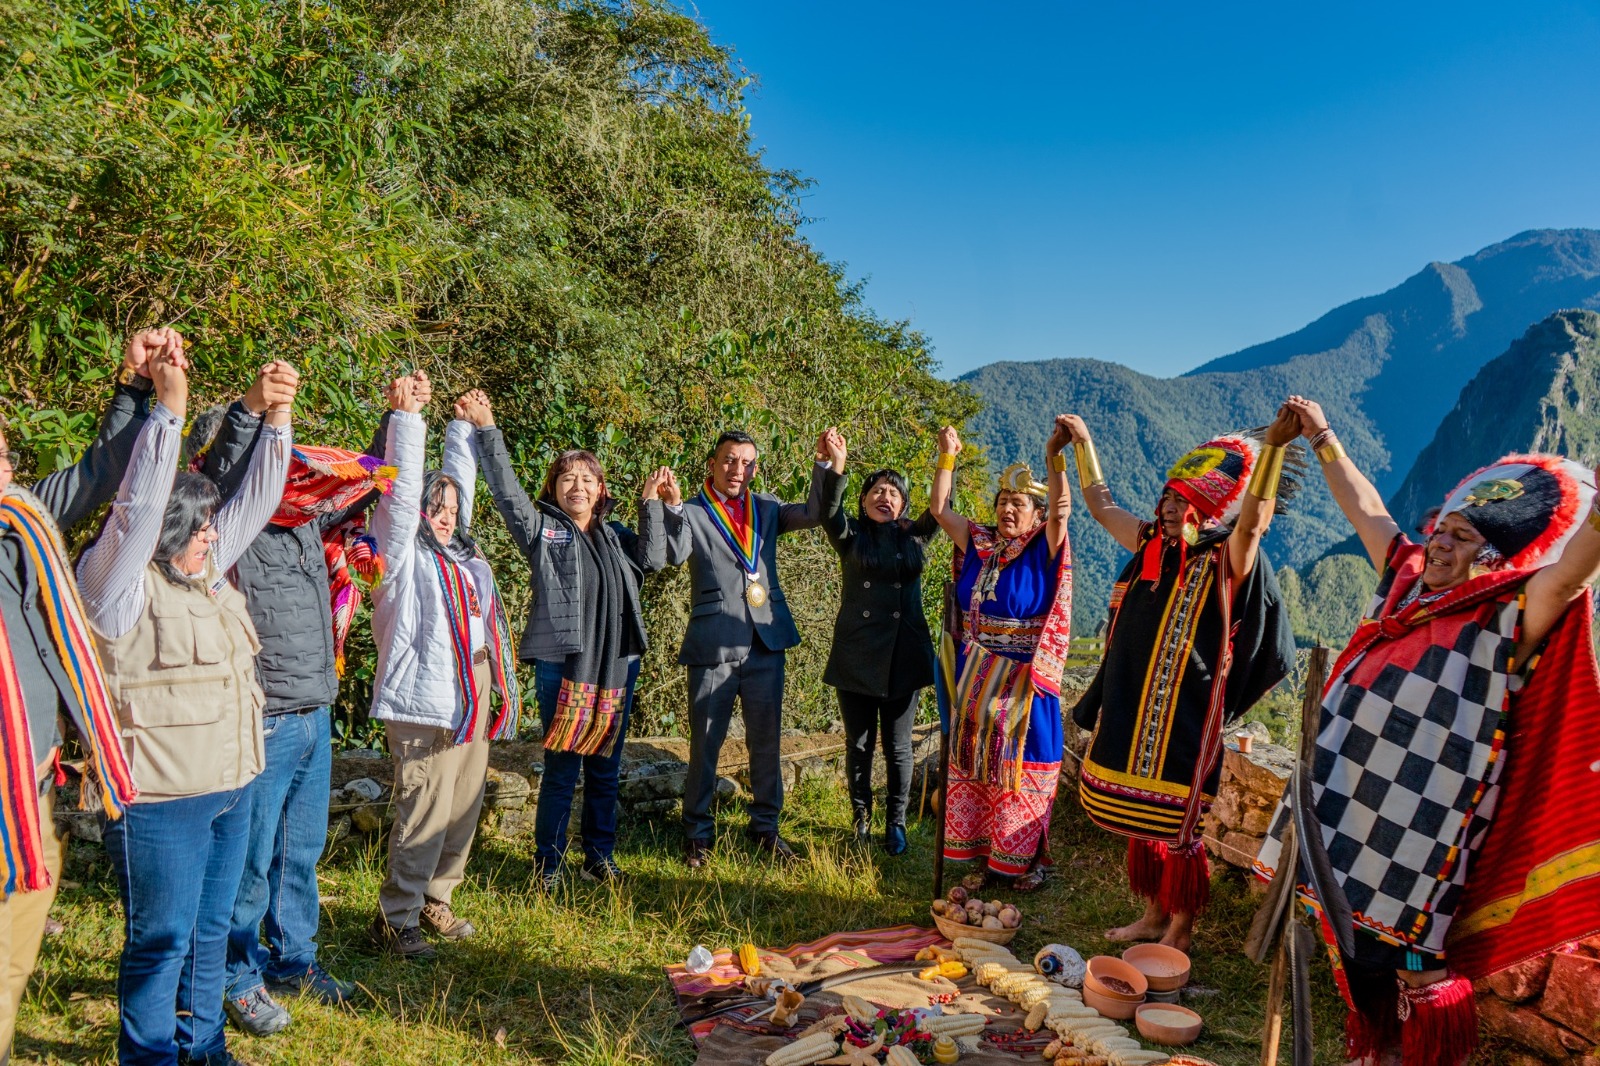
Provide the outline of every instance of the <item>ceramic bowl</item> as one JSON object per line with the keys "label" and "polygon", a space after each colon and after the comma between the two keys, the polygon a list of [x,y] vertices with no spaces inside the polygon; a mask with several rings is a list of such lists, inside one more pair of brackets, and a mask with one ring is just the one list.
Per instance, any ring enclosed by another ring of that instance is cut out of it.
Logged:
{"label": "ceramic bowl", "polygon": [[1165,1004],[1145,1004],[1135,1008],[1135,1022],[1139,1033],[1151,1042],[1168,1046],[1180,1046],[1189,1044],[1197,1039],[1203,1027],[1203,1019],[1195,1012],[1182,1006]]}
{"label": "ceramic bowl", "polygon": [[1192,964],[1186,954],[1174,948],[1155,943],[1134,945],[1122,954],[1122,960],[1137,969],[1147,978],[1149,990],[1153,992],[1168,992],[1182,988],[1188,981]]}
{"label": "ceramic bowl", "polygon": [[1098,991],[1096,986],[1087,980],[1081,992],[1084,1004],[1092,1008],[1105,1018],[1121,1021],[1126,1021],[1133,1018],[1141,1003],[1120,998],[1112,998]]}
{"label": "ceramic bowl", "polygon": [[[1142,1003],[1149,988],[1148,980],[1144,974],[1131,964],[1110,956],[1096,956],[1088,960],[1084,986],[1085,990],[1093,987],[1102,997],[1133,1003]],[[1132,993],[1121,992],[1105,984],[1105,978],[1113,978],[1132,988]]]}

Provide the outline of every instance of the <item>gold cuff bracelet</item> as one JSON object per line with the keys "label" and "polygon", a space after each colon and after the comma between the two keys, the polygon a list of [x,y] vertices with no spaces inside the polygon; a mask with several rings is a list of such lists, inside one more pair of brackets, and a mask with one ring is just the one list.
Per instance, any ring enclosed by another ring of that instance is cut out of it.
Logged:
{"label": "gold cuff bracelet", "polygon": [[1093,442],[1089,440],[1074,443],[1074,449],[1080,487],[1085,489],[1106,483]]}
{"label": "gold cuff bracelet", "polygon": [[941,453],[937,456],[936,469],[947,471],[953,471],[956,466],[956,455],[953,453]]}
{"label": "gold cuff bracelet", "polygon": [[1054,454],[1047,456],[1047,461],[1048,469],[1053,472],[1065,472],[1067,468],[1064,454],[1058,452]]}
{"label": "gold cuff bracelet", "polygon": [[1284,446],[1263,444],[1256,458],[1247,486],[1247,491],[1263,501],[1269,501],[1275,499],[1279,484],[1285,452]]}
{"label": "gold cuff bracelet", "polygon": [[1331,464],[1348,455],[1337,439],[1332,439],[1316,449],[1316,456],[1323,465]]}

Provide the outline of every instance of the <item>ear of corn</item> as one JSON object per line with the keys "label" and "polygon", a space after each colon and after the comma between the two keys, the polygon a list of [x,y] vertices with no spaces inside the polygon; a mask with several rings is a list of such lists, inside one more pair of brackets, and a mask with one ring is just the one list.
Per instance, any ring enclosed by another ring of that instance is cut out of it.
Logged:
{"label": "ear of corn", "polygon": [[759,976],[761,967],[758,953],[754,945],[750,943],[743,943],[738,950],[738,959],[741,970],[748,976]]}

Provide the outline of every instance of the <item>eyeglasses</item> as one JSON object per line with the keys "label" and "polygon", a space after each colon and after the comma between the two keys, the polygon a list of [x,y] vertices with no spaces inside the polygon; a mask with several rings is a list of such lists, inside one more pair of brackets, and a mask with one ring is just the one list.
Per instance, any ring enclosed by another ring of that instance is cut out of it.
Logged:
{"label": "eyeglasses", "polygon": [[0,467],[4,467],[15,470],[22,460],[22,455],[20,452],[5,450],[0,450]]}

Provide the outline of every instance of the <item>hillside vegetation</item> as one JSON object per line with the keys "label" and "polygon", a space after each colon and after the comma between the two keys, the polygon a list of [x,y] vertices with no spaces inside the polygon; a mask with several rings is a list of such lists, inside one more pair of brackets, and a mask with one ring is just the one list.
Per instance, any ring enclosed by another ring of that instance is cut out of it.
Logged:
{"label": "hillside vegetation", "polygon": [[[967,418],[977,406],[964,388],[941,380],[920,334],[873,315],[856,287],[799,235],[801,177],[767,168],[750,142],[745,74],[694,20],[655,0],[468,0],[443,6],[384,0],[348,4],[155,0],[84,5],[13,0],[0,13],[0,402],[32,474],[47,472],[88,440],[126,330],[169,323],[191,337],[199,404],[236,396],[266,357],[288,357],[303,369],[297,438],[326,444],[364,445],[377,418],[381,383],[417,365],[433,375],[441,398],[473,385],[490,391],[525,483],[536,486],[556,449],[589,446],[603,459],[626,521],[645,470],[669,462],[691,488],[702,478],[708,442],[724,426],[748,427],[764,445],[763,488],[803,496],[815,433],[832,422],[847,427],[855,464],[900,466],[926,486],[933,450],[929,430]],[[832,715],[833,699],[818,683],[837,594],[837,561],[815,533],[792,538],[783,560],[807,647],[790,661],[792,708],[801,719]],[[686,608],[679,576],[649,587],[651,650],[642,677],[640,729],[674,729],[683,671],[672,664]],[[521,613],[527,574],[485,501],[476,528]],[[363,708],[372,662],[357,643],[343,701]],[[449,408],[436,401],[429,420],[440,430]]]}

